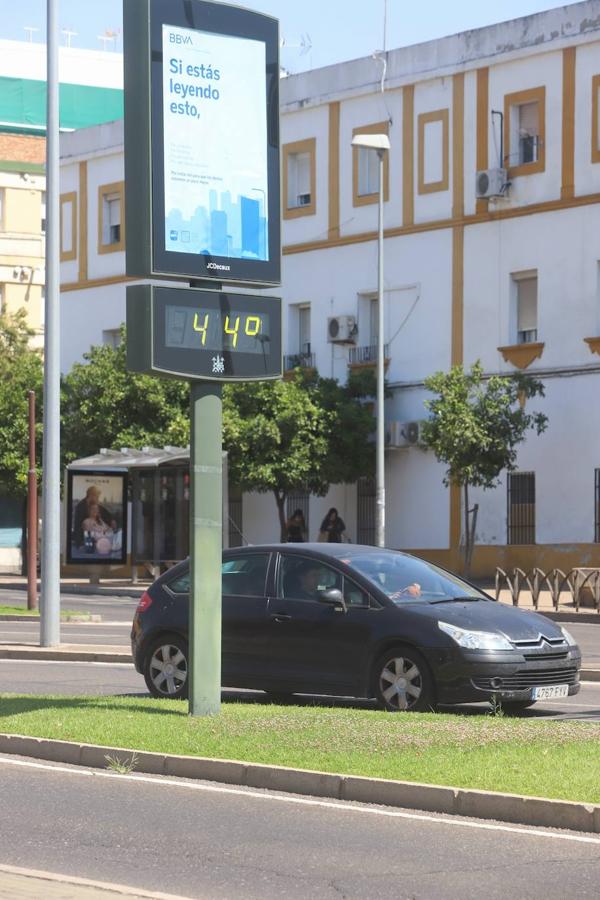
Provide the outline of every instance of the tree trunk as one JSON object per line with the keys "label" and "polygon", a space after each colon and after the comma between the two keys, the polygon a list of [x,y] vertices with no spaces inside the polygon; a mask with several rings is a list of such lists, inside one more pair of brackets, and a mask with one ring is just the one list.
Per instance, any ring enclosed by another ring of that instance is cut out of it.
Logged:
{"label": "tree trunk", "polygon": [[468,486],[468,482],[465,482],[463,486],[464,490],[464,517],[465,521],[464,536],[464,565],[463,572],[466,578],[469,578],[470,568],[470,555],[471,534],[469,526],[469,507]]}
{"label": "tree trunk", "polygon": [[287,534],[285,507],[286,495],[275,490],[274,493],[277,506],[280,526],[280,538],[281,542],[286,542]]}

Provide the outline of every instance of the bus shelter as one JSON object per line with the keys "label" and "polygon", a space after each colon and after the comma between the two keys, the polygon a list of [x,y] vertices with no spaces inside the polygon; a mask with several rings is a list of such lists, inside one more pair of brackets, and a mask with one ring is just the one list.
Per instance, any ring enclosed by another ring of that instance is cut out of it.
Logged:
{"label": "bus shelter", "polygon": [[[67,468],[67,481],[70,485],[78,472],[84,472],[92,477],[96,473],[98,483],[112,474],[122,474],[126,479],[126,507],[123,511],[123,529],[125,544],[122,562],[131,570],[132,579],[136,579],[140,568],[155,577],[164,569],[187,557],[189,553],[190,484],[189,467],[189,448],[167,446],[163,448],[146,447],[140,450],[125,448],[118,450],[102,449],[96,454],[73,461]],[[224,546],[228,546],[229,529],[227,525],[229,519],[227,477],[227,454],[223,453],[223,524]],[[67,554],[67,562],[86,569],[86,557],[74,559]],[[70,539],[68,525],[66,531],[67,544]],[[67,510],[65,521],[70,517]],[[94,556],[93,563],[99,562]]]}

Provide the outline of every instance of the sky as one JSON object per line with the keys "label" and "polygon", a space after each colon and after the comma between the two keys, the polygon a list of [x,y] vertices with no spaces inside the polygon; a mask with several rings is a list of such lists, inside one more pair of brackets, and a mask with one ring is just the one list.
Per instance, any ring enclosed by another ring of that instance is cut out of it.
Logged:
{"label": "sky", "polygon": [[[245,0],[235,3],[279,18],[282,40],[281,63],[289,71],[294,73],[372,54],[383,47],[384,11],[387,7],[386,48],[392,49],[527,15],[571,3],[545,0],[421,0],[417,3],[412,0]],[[122,0],[57,0],[60,27],[78,33],[70,39],[73,46],[98,49],[104,45],[97,37],[111,32],[117,35],[106,47],[121,50],[121,20]],[[40,29],[32,35],[34,41],[45,41],[46,0],[1,0],[0,39],[28,40],[25,30],[27,26]]]}

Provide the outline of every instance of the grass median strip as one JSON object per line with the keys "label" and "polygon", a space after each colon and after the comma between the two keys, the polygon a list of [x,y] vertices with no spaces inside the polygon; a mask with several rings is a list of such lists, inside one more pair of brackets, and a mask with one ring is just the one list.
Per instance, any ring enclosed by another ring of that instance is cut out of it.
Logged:
{"label": "grass median strip", "polygon": [[600,722],[553,721],[465,714],[391,714],[368,709],[316,706],[284,706],[255,702],[224,703],[220,717],[189,718],[186,703],[126,697],[64,697],[0,694],[0,732],[165,753],[213,757],[340,773],[514,793],[600,804]]}

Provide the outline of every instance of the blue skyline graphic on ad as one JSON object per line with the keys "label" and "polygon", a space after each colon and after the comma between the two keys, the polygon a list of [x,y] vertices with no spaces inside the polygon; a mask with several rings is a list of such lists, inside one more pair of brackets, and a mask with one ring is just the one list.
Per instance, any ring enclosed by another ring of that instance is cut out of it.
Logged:
{"label": "blue skyline graphic on ad", "polygon": [[265,196],[257,199],[239,193],[234,200],[228,190],[220,194],[214,189],[209,191],[209,206],[198,206],[190,219],[184,219],[180,209],[171,210],[165,220],[165,247],[166,251],[236,258],[267,260],[267,221],[264,208]]}

